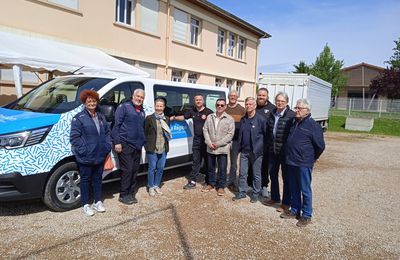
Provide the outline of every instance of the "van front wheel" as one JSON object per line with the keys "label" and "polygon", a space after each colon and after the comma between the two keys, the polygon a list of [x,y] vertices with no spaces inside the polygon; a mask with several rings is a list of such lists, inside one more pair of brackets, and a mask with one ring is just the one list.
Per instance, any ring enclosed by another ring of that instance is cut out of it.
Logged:
{"label": "van front wheel", "polygon": [[69,162],[62,165],[56,169],[50,177],[46,184],[43,198],[43,202],[51,209],[55,211],[63,211],[70,210],[76,208],[80,205],[80,177],[77,164],[74,162]]}

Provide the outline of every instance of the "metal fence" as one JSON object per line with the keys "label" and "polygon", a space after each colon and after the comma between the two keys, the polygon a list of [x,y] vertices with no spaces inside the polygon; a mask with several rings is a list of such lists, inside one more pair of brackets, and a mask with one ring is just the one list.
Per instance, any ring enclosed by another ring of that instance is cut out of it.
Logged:
{"label": "metal fence", "polygon": [[370,98],[354,98],[332,97],[331,102],[331,114],[338,115],[346,116],[350,115],[361,116],[365,115],[365,116],[377,118],[389,118],[400,119],[400,99],[396,99]]}

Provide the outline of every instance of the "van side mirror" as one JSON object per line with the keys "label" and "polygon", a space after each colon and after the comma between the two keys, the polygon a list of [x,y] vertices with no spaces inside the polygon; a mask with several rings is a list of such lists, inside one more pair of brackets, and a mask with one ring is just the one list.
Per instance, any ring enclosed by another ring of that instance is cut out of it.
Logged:
{"label": "van side mirror", "polygon": [[99,108],[100,111],[105,117],[108,122],[113,122],[114,120],[115,109],[113,105],[109,105],[103,104],[105,105],[100,105]]}

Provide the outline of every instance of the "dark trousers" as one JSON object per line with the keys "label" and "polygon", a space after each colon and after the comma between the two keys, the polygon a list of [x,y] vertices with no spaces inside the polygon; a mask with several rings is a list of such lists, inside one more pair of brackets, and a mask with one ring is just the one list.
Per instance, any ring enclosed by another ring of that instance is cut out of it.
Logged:
{"label": "dark trousers", "polygon": [[120,198],[134,193],[136,182],[136,178],[139,168],[140,164],[141,150],[136,149],[126,144],[122,144],[122,152],[118,154],[120,164],[121,174],[121,181]]}
{"label": "dark trousers", "polygon": [[290,206],[291,200],[291,194],[290,189],[289,178],[287,174],[287,167],[285,163],[285,158],[283,153],[279,155],[271,154],[269,156],[269,174],[271,181],[271,199],[275,201],[280,201],[279,178],[279,169],[281,168],[283,183],[283,189],[282,204]]}
{"label": "dark trousers", "polygon": [[232,140],[232,143],[230,151],[230,169],[228,181],[228,185],[232,185],[236,186],[237,170],[237,163],[239,152],[240,147],[239,146],[238,140]]}
{"label": "dark trousers", "polygon": [[261,187],[268,187],[269,181],[269,171],[268,173],[269,165],[269,159],[268,152],[266,149],[264,152],[262,164],[261,169]]}
{"label": "dark trousers", "polygon": [[[206,146],[205,144],[203,145],[199,145],[193,146],[192,150],[193,154],[193,161],[192,170],[189,176],[189,181],[193,181],[196,182],[198,178],[200,171],[202,159],[204,159],[206,168],[207,166],[207,157]],[[206,177],[206,181],[207,183],[207,179]],[[205,173],[207,172],[206,170]]]}
{"label": "dark trousers", "polygon": [[[208,163],[207,184],[217,188],[225,188],[226,184],[227,170],[227,154],[213,154],[207,153],[208,157]],[[216,180],[216,173],[215,173],[217,161],[218,159],[218,176]]]}
{"label": "dark trousers", "polygon": [[94,202],[101,201],[102,193],[102,182],[103,164],[93,165],[78,164],[80,172],[80,186],[81,200],[81,204],[84,205],[89,203],[89,199],[90,187],[93,187],[94,198]]}

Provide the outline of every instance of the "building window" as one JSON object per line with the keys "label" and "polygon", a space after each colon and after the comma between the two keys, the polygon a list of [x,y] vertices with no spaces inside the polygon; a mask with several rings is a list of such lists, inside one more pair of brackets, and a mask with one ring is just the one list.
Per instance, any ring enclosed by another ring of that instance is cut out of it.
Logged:
{"label": "building window", "polygon": [[188,83],[196,84],[198,79],[198,74],[196,73],[189,73],[188,76]]}
{"label": "building window", "polygon": [[139,62],[139,69],[140,69],[148,73],[149,73],[149,78],[153,78],[155,79],[156,77],[157,65],[155,64],[143,62]]}
{"label": "building window", "polygon": [[242,88],[243,86],[243,82],[237,81],[236,86],[236,88],[238,95],[239,98],[241,95]]}
{"label": "building window", "polygon": [[220,87],[221,87],[223,83],[223,79],[219,78],[215,78],[215,86]]}
{"label": "building window", "polygon": [[225,31],[221,29],[218,29],[218,33],[217,48],[217,52],[221,54],[223,54],[224,49],[225,35]]}
{"label": "building window", "polygon": [[[174,40],[196,46],[199,46],[199,39],[201,31],[201,23],[199,19],[193,17],[189,14],[179,9],[175,8],[174,11],[174,15],[173,34]],[[190,31],[190,36],[189,34]]]}
{"label": "building window", "polygon": [[244,58],[245,49],[246,45],[246,40],[244,38],[240,37],[239,36],[238,47],[238,56],[237,58],[241,60],[245,59]]}
{"label": "building window", "polygon": [[134,25],[134,11],[135,7],[134,0],[116,0],[116,21],[122,23],[132,25]]}
{"label": "building window", "polygon": [[190,30],[190,43],[193,45],[197,46],[198,44],[198,39],[200,31],[200,21],[196,19],[192,18],[191,17]]}
{"label": "building window", "polygon": [[232,90],[233,84],[233,80],[229,80],[231,79],[227,80],[227,81],[226,85],[229,90]]}
{"label": "building window", "polygon": [[140,3],[140,29],[143,31],[155,34],[159,33],[158,32],[158,24],[159,4],[159,0],[141,0]]}
{"label": "building window", "polygon": [[229,56],[233,57],[234,55],[235,39],[236,38],[234,34],[233,33],[229,33],[228,42],[228,48],[227,52],[228,56]]}
{"label": "building window", "polygon": [[65,6],[65,7],[73,9],[78,10],[79,6],[79,0],[48,0],[48,2],[56,4],[61,6]]}
{"label": "building window", "polygon": [[174,26],[173,31],[174,39],[181,42],[186,42],[187,28],[188,14],[185,12],[175,8],[174,11]]}
{"label": "building window", "polygon": [[182,71],[174,70],[172,70],[172,73],[171,80],[177,82],[181,82],[182,80],[182,73],[183,75]]}
{"label": "building window", "polygon": [[[39,83],[39,79],[37,75],[35,73],[27,71],[21,71],[23,84],[24,83]],[[14,81],[14,74],[13,69],[0,69],[0,80],[3,81]]]}

